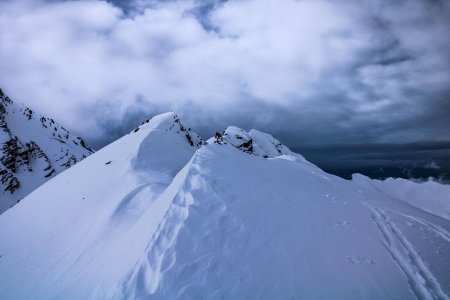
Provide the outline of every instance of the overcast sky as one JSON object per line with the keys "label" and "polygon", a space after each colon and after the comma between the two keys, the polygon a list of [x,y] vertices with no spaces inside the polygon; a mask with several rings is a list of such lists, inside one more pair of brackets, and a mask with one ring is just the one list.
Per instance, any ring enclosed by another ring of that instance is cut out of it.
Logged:
{"label": "overcast sky", "polygon": [[153,1],[80,1],[0,0],[0,85],[10,97],[54,118],[98,148],[121,135],[152,115],[170,110],[178,112],[188,125],[205,137],[231,124],[247,129],[256,128],[270,132],[290,146],[342,143],[401,143],[427,141],[450,140],[450,0],[322,0]]}

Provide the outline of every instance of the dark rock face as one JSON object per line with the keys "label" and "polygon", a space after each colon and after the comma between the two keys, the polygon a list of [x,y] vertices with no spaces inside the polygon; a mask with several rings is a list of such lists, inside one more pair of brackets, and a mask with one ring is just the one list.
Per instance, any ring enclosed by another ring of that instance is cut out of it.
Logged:
{"label": "dark rock face", "polygon": [[240,145],[236,148],[238,148],[245,152],[249,153],[253,153],[253,144],[252,146],[253,142],[251,138],[250,140],[244,142]]}
{"label": "dark rock face", "polygon": [[222,134],[218,132],[216,132],[214,138],[214,143],[219,144],[224,144],[223,134]]}
{"label": "dark rock face", "polygon": [[14,175],[10,170],[4,169],[0,167],[0,181],[4,187],[4,190],[7,192],[14,193],[20,186],[20,181]]}
{"label": "dark rock face", "polygon": [[234,126],[229,126],[222,134],[217,131],[212,141],[217,144],[230,144],[242,151],[253,155],[253,141],[249,134],[242,129]]}
{"label": "dark rock face", "polygon": [[181,122],[178,116],[176,115],[172,118],[174,118],[174,122],[179,126],[176,129],[178,133],[183,133],[185,137],[189,144],[193,147],[197,147],[197,148],[201,147],[204,143],[202,139],[199,137],[197,135],[195,139],[192,135],[192,133],[191,128],[186,128]]}
{"label": "dark rock face", "polygon": [[10,139],[3,143],[3,144],[1,148],[1,152],[2,156],[1,155],[0,161],[6,169],[7,169],[14,173],[16,172],[16,163],[20,164],[22,163],[22,159],[25,155],[26,158],[26,151],[20,151],[22,150],[18,145],[18,143],[16,139]]}

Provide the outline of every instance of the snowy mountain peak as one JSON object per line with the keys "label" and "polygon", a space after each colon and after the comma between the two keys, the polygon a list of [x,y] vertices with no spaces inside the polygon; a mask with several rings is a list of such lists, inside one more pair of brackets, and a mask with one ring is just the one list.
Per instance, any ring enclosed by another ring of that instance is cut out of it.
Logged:
{"label": "snowy mountain peak", "polygon": [[283,156],[288,156],[286,158],[293,160],[298,160],[303,162],[307,162],[301,155],[293,152],[270,134],[253,129],[248,132],[236,126],[230,126],[222,133],[216,133],[214,137],[210,138],[207,142],[223,145],[231,145],[240,150],[247,153],[266,158],[273,158]]}
{"label": "snowy mountain peak", "polygon": [[56,123],[53,119],[45,117],[36,113],[30,108],[14,103],[0,88],[0,210],[0,214],[43,183],[60,172],[72,166],[94,152],[81,138],[73,136],[63,127]]}
{"label": "snowy mountain peak", "polygon": [[242,151],[249,153],[253,153],[253,143],[252,139],[248,133],[244,130],[238,127],[234,126],[229,126],[222,134],[216,133],[215,137],[211,140],[213,143],[222,144],[229,144],[237,148]]}
{"label": "snowy mountain peak", "polygon": [[[172,112],[166,112],[168,113],[163,113],[156,116],[143,122],[140,126],[133,130],[134,133],[142,129],[150,128],[153,130],[158,129],[168,131],[172,131],[185,137],[188,143],[193,147],[201,147],[204,143],[201,137],[189,128],[183,125],[178,115]],[[151,124],[149,124],[151,120]]]}
{"label": "snowy mountain peak", "polygon": [[198,148],[200,148],[204,143],[200,136],[183,124],[178,115],[172,112],[168,112],[156,116],[143,122],[142,124],[127,135],[104,148],[104,160],[113,164],[127,163],[131,162],[131,168],[144,180],[148,180],[148,178],[157,176],[163,181],[170,180],[190,159]]}

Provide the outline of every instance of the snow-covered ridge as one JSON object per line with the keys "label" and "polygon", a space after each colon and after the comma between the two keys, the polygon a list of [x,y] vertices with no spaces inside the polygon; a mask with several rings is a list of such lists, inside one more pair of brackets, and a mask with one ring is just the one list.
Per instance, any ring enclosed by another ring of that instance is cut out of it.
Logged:
{"label": "snow-covered ridge", "polygon": [[0,214],[42,184],[62,171],[72,166],[94,152],[81,138],[73,136],[63,127],[56,123],[53,119],[45,117],[22,105],[17,105],[0,89],[0,205]]}
{"label": "snow-covered ridge", "polygon": [[324,172],[284,146],[271,136],[254,130],[247,132],[236,127],[230,127],[205,143],[173,113],[166,113],[150,119],[129,134],[102,149],[40,187],[0,217],[0,299],[178,299],[449,299],[450,289],[450,252],[450,220],[423,211],[368,185],[342,179]]}

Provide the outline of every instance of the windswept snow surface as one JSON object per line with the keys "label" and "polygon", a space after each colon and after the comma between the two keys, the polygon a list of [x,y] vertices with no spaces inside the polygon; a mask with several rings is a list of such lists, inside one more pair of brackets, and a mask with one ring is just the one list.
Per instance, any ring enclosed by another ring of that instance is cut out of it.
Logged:
{"label": "windswept snow surface", "polygon": [[327,174],[284,147],[278,146],[271,136],[254,131],[248,133],[235,127],[212,139],[206,145],[192,132],[185,128],[174,114],[168,113],[154,118],[137,130],[98,152],[47,183],[0,217],[0,299],[11,299],[450,299],[450,221],[423,211],[374,188]]}

